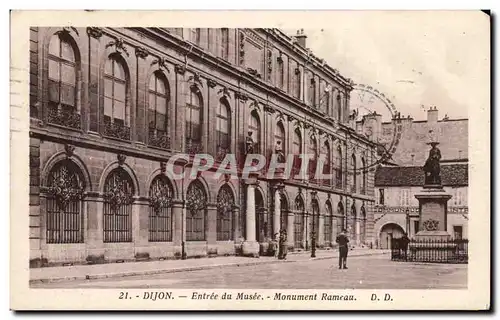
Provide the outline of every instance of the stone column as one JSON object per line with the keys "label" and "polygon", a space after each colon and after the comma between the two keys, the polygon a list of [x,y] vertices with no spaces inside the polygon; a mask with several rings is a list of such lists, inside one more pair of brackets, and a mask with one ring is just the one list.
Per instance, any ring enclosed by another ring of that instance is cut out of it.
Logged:
{"label": "stone column", "polygon": [[259,257],[259,245],[256,241],[256,226],[255,193],[256,179],[249,178],[246,183],[247,185],[246,213],[246,239],[242,246],[243,254],[248,256]]}
{"label": "stone column", "polygon": [[232,212],[233,216],[233,229],[234,227],[233,234],[233,240],[236,241],[242,236],[242,233],[240,229],[241,228],[240,223],[240,212],[239,208],[235,207],[234,207]]}
{"label": "stone column", "polygon": [[149,220],[149,202],[142,200],[136,200],[134,204],[133,203],[132,216],[133,243],[135,247],[143,247],[148,245],[149,235],[149,226],[148,228]]}
{"label": "stone column", "polygon": [[183,206],[181,202],[175,202],[172,204],[173,226],[173,243],[176,251],[179,251],[179,255],[180,254],[184,228],[183,227]]}
{"label": "stone column", "polygon": [[217,204],[213,203],[209,203],[207,206],[206,232],[206,236],[208,248],[208,255],[212,255],[217,254]]}
{"label": "stone column", "polygon": [[281,219],[280,221],[281,215],[281,198],[279,186],[275,188],[274,205],[273,226],[273,231],[272,238],[274,239],[275,235],[278,234],[278,237],[281,227]]}

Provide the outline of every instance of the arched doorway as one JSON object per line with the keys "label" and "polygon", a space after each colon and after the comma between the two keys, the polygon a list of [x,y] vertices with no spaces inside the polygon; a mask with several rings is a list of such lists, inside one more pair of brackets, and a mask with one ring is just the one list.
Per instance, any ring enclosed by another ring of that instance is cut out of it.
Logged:
{"label": "arched doorway", "polygon": [[265,208],[264,203],[263,196],[259,189],[255,189],[255,206],[257,219],[256,220],[256,236],[258,242],[265,242],[270,235],[269,233],[272,228],[272,221],[270,221],[269,216],[268,210]]}
{"label": "arched doorway", "polygon": [[309,233],[308,238],[312,240],[312,236],[314,231],[314,237],[317,245],[318,241],[319,237],[318,238],[319,232],[319,217],[320,213],[319,204],[317,200],[318,199],[312,199],[311,204],[312,213],[310,217],[309,218],[309,224],[308,229]]}
{"label": "arched doorway", "polygon": [[280,197],[280,229],[282,230],[286,230],[288,223],[288,216],[289,212],[288,203],[286,198],[284,194],[281,194]]}
{"label": "arched doorway", "polygon": [[404,229],[402,227],[395,223],[388,223],[383,226],[380,232],[379,243],[379,247],[382,249],[390,249],[391,247],[392,240],[396,238],[400,238],[402,237],[404,233]]}

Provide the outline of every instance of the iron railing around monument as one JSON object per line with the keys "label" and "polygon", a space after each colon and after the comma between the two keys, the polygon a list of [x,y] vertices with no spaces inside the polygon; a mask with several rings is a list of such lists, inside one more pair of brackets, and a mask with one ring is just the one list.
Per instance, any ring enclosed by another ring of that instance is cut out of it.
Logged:
{"label": "iron railing around monument", "polygon": [[429,239],[409,239],[399,238],[391,240],[391,260],[393,261],[416,262],[443,263],[468,264],[468,239],[433,240]]}

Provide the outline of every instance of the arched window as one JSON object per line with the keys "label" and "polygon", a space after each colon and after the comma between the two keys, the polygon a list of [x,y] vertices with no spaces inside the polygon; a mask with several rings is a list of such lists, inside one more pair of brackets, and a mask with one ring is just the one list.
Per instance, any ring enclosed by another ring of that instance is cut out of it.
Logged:
{"label": "arched window", "polygon": [[343,184],[342,155],[342,151],[340,145],[337,149],[336,153],[335,166],[335,184],[336,188],[341,189],[343,188]]}
{"label": "arched window", "polygon": [[351,168],[353,173],[352,184],[352,188],[351,192],[356,193],[357,191],[357,171],[356,160],[356,156],[353,154],[351,158]]}
{"label": "arched window", "polygon": [[261,130],[261,128],[260,119],[256,111],[252,111],[250,118],[249,117],[248,130],[250,132],[252,132],[252,138],[254,142],[254,153],[260,153]]}
{"label": "arched window", "polygon": [[331,204],[328,200],[325,205],[325,209],[326,211],[324,217],[324,238],[325,246],[332,246],[333,243],[332,234],[333,217]]}
{"label": "arched window", "polygon": [[233,213],[234,201],[234,197],[232,192],[230,188],[225,184],[219,191],[217,198],[217,241],[221,241],[234,240],[234,220]]}
{"label": "arched window", "polygon": [[275,145],[277,145],[278,141],[280,141],[281,147],[284,154],[286,154],[285,147],[285,130],[282,122],[280,121],[278,121],[278,122],[275,129]]}
{"label": "arched window", "polygon": [[258,242],[263,242],[269,239],[272,235],[273,225],[273,221],[272,217],[270,213],[265,206],[264,202],[264,198],[260,190],[256,189],[255,191],[255,195],[256,213],[257,217],[256,222],[256,233]]}
{"label": "arched window", "polygon": [[331,98],[332,96],[330,90],[331,90],[331,86],[328,84],[327,83],[324,93],[324,107],[325,113],[329,116],[331,116]]}
{"label": "arched window", "polygon": [[303,247],[304,233],[304,213],[305,209],[304,204],[302,197],[298,195],[295,200],[295,211],[296,209],[294,220],[294,247],[297,248],[301,248]]}
{"label": "arched window", "polygon": [[104,115],[105,135],[125,140],[130,140],[130,129],[129,125],[130,115],[130,110],[128,104],[127,94],[129,87],[128,79],[124,63],[120,57],[112,54],[106,62],[104,73]]}
{"label": "arched window", "polygon": [[336,103],[335,107],[337,114],[337,120],[340,122],[342,122],[342,113],[341,98],[340,94],[337,94],[336,99]]}
{"label": "arched window", "polygon": [[229,29],[227,28],[221,28],[220,32],[221,36],[220,47],[220,55],[222,59],[228,60],[229,52]]}
{"label": "arched window", "polygon": [[166,79],[161,72],[156,72],[150,77],[149,90],[149,110],[148,114],[149,128],[149,144],[159,148],[170,149],[170,142],[168,130],[169,122],[169,110],[170,94]]}
{"label": "arched window", "polygon": [[202,241],[206,240],[205,228],[207,208],[207,197],[203,185],[197,180],[189,184],[186,197],[187,204],[186,227],[186,241]]}
{"label": "arched window", "polygon": [[78,243],[83,242],[83,228],[82,199],[85,186],[84,185],[81,171],[75,163],[68,159],[60,162],[55,165],[50,172],[48,178],[48,192],[46,204],[46,243]]}
{"label": "arched window", "polygon": [[294,156],[294,160],[292,173],[292,177],[295,179],[296,176],[300,174],[301,160],[300,156],[302,153],[302,139],[300,130],[298,128],[294,130],[293,143],[293,149],[292,151]]}
{"label": "arched window", "polygon": [[362,178],[362,185],[361,194],[366,194],[367,190],[366,189],[366,185],[367,181],[366,176],[366,166],[365,159],[363,158],[361,158],[361,162]]}
{"label": "arched window", "polygon": [[189,100],[187,104],[185,109],[186,115],[185,114],[186,128],[186,151],[190,154],[195,154],[202,151],[202,136],[203,110],[203,104],[199,93],[195,87],[190,90]]}
{"label": "arched window", "polygon": [[104,236],[103,242],[132,242],[132,209],[133,197],[135,193],[133,182],[129,174],[122,168],[120,167],[113,170],[106,179],[104,189],[104,210],[103,214],[104,222],[103,230]]}
{"label": "arched window", "polygon": [[344,207],[341,201],[340,200],[337,206],[337,234],[340,234],[342,231],[346,226],[346,219],[345,214]]}
{"label": "arched window", "polygon": [[317,183],[316,170],[317,161],[318,147],[316,138],[314,135],[310,137],[309,150],[310,157],[308,172],[309,170],[309,178],[313,183]]}
{"label": "arched window", "polygon": [[149,192],[149,242],[168,242],[172,241],[172,188],[170,183],[164,175],[159,175],[154,178],[151,184]]}
{"label": "arched window", "polygon": [[217,110],[216,122],[217,142],[217,161],[222,161],[226,155],[226,154],[230,152],[231,138],[231,112],[227,100],[223,98],[219,102]]}
{"label": "arched window", "polygon": [[[323,174],[326,175],[331,175],[331,161],[330,150],[330,146],[328,141],[325,141],[321,152],[323,155],[324,160],[323,169]],[[322,181],[324,185],[331,185],[331,180],[330,178],[326,178]]]}
{"label": "arched window", "polygon": [[53,35],[49,43],[48,62],[48,122],[55,124],[75,128],[81,128],[81,118],[77,104],[77,96],[78,68],[79,62],[74,49],[68,38],[62,33]]}

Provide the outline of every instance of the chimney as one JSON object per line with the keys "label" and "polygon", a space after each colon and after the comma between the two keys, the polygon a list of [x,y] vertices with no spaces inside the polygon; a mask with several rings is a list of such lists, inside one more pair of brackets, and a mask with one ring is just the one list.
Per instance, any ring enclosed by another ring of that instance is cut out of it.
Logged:
{"label": "chimney", "polygon": [[438,111],[436,106],[432,107],[430,107],[430,108],[427,112],[427,122],[430,123],[436,123],[438,120]]}
{"label": "chimney", "polygon": [[306,41],[307,37],[304,33],[304,29],[301,29],[297,31],[297,35],[295,36],[297,40],[298,44],[304,48],[306,48]]}

